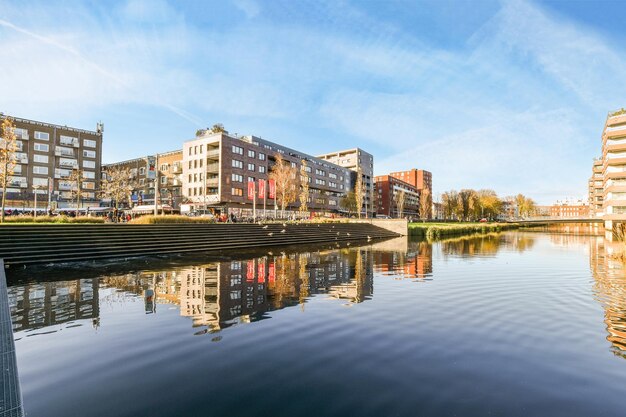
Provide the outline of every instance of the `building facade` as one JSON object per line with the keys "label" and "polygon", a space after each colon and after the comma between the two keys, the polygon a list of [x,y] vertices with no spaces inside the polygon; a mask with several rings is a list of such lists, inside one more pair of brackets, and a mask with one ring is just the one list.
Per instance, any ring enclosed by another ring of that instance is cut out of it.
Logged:
{"label": "building facade", "polygon": [[[158,194],[159,205],[169,205],[178,210],[183,201],[182,186],[182,150],[175,150],[169,152],[161,153],[119,162],[103,165],[102,173],[103,179],[111,169],[126,169],[130,171],[133,188],[129,201],[117,202],[120,207],[132,207],[138,205],[153,205],[155,201],[155,181],[159,183]],[[154,163],[152,175],[150,168],[150,162]],[[104,199],[105,204],[111,201]]]}
{"label": "building facade", "polygon": [[[259,194],[257,187],[251,194],[247,184],[254,182],[258,188],[258,179],[267,181],[278,154],[301,173],[302,161],[306,161],[306,176],[309,186],[309,196],[307,205],[308,211],[331,212],[339,212],[341,200],[352,187],[352,171],[321,159],[254,136],[243,136],[233,135],[226,132],[201,131],[195,138],[184,143],[182,157],[182,180],[183,194],[193,209],[209,208],[221,213],[233,213],[237,215],[250,215],[256,194],[256,210],[275,210],[275,201],[266,185],[264,194]],[[288,205],[288,209],[297,210],[301,204],[297,201]]]}
{"label": "building facade", "polygon": [[[602,133],[602,155],[600,159],[594,160],[592,176],[589,182],[589,196],[592,207],[591,212],[595,217],[602,217],[605,224],[606,237],[612,239],[618,225],[623,225],[626,221],[626,108],[608,113]],[[601,189],[598,185],[602,181]],[[600,173],[600,161],[601,163],[601,176]]]}
{"label": "building facade", "polygon": [[591,177],[588,184],[588,198],[590,209],[590,217],[598,217],[602,216],[603,210],[603,163],[601,158],[595,158],[593,164]]}
{"label": "building facade", "polygon": [[[103,123],[98,123],[94,131],[47,123],[0,114],[0,121],[8,117],[13,120],[17,142],[17,162],[7,190],[7,207],[34,207],[35,192],[38,196],[37,206],[39,209],[52,208],[76,208],[77,194],[80,194],[79,207],[99,206],[99,198],[103,129]],[[72,171],[80,171],[82,181],[71,181]],[[79,186],[81,193],[77,192]]]}
{"label": "building facade", "polygon": [[[407,217],[419,217],[419,193],[416,187],[410,184],[390,175],[375,176],[376,202],[376,211],[377,215],[384,215],[394,218]],[[401,214],[399,208],[399,194],[404,192],[404,204]]]}
{"label": "building facade", "polygon": [[575,218],[585,218],[589,217],[590,210],[590,206],[581,200],[572,202],[570,201],[566,201],[558,202],[550,207],[550,217]]}
{"label": "building facade", "polygon": [[[413,168],[413,169],[407,171],[393,172],[389,174],[391,176],[411,185],[416,188],[421,197],[423,196],[427,190],[432,200],[432,173],[428,171]],[[432,207],[428,215],[429,219],[433,218]]]}
{"label": "building facade", "polygon": [[348,169],[352,172],[351,183],[352,190],[356,187],[357,173],[361,171],[363,188],[363,201],[361,211],[367,216],[375,212],[375,199],[374,178],[373,174],[374,170],[374,162],[373,155],[358,148],[350,149],[316,156],[323,160]]}

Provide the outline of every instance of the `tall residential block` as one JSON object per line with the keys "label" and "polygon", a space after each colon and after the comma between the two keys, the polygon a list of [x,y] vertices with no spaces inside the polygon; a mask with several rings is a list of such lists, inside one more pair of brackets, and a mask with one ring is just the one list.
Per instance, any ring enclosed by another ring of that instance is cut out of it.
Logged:
{"label": "tall residential block", "polygon": [[[352,171],[327,161],[255,136],[240,136],[221,131],[200,131],[194,139],[184,142],[183,148],[182,179],[183,193],[188,203],[194,208],[209,207],[221,213],[251,214],[250,210],[253,206],[253,196],[249,193],[248,183],[259,180],[268,180],[278,154],[300,172],[302,160],[307,162],[306,170],[309,186],[309,194],[307,206],[309,211],[339,211],[341,200],[352,187]],[[274,199],[270,198],[267,186],[264,195],[257,196],[256,209],[274,210]],[[301,203],[297,201],[288,205],[288,209],[297,210]]]}
{"label": "tall residential block", "polygon": [[588,182],[588,192],[589,214],[592,217],[601,217],[603,213],[603,196],[604,192],[603,185],[603,162],[602,158],[595,158],[593,162],[592,175]]}
{"label": "tall residential block", "polygon": [[35,192],[38,196],[38,208],[48,208],[48,203],[59,208],[76,207],[75,196],[76,183],[69,181],[73,170],[82,170],[82,180],[80,186],[80,207],[99,206],[99,196],[102,146],[103,134],[103,123],[97,123],[95,131],[87,130],[4,115],[0,113],[0,121],[8,117],[12,119],[16,127],[15,131],[18,147],[17,162],[7,190],[7,207],[33,207]]}
{"label": "tall residential block", "polygon": [[[158,205],[169,205],[178,210],[183,199],[182,190],[182,149],[173,151],[149,155],[142,157],[103,165],[102,172],[103,178],[111,169],[129,169],[132,189],[129,201],[117,202],[120,207],[139,205],[153,205],[155,201],[155,180],[158,181]],[[151,177],[150,172],[149,161],[154,161],[155,175]]]}
{"label": "tall residential block", "polygon": [[354,148],[345,150],[316,156],[321,159],[332,163],[341,167],[347,168],[352,171],[351,182],[351,188],[356,188],[357,173],[361,172],[363,188],[363,201],[361,211],[367,215],[373,214],[375,210],[374,204],[375,200],[374,179],[373,175],[374,169],[374,162],[373,155],[358,148]]}
{"label": "tall residential block", "polygon": [[376,198],[376,213],[394,218],[408,217],[419,217],[419,192],[415,186],[390,175],[375,176]]}

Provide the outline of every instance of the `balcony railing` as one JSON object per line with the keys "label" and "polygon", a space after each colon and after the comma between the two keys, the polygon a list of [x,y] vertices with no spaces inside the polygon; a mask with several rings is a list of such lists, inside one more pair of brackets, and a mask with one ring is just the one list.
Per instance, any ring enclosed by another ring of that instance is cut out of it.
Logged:
{"label": "balcony railing", "polygon": [[218,149],[213,149],[211,150],[207,150],[206,156],[210,159],[215,159],[219,158],[220,152],[220,150]]}
{"label": "balcony railing", "polygon": [[79,147],[79,142],[77,138],[60,138],[60,144],[75,147]]}
{"label": "balcony railing", "polygon": [[209,163],[208,165],[207,163],[206,170],[208,172],[219,172],[219,163]]}
{"label": "balcony railing", "polygon": [[74,157],[75,155],[75,153],[73,149],[67,149],[59,148],[55,148],[55,155],[57,156],[61,156]]}
{"label": "balcony railing", "polygon": [[219,184],[219,178],[207,178],[206,181],[206,186],[211,187],[217,187]]}
{"label": "balcony railing", "polygon": [[182,165],[178,164],[173,164],[171,170],[173,174],[178,174],[182,173]]}

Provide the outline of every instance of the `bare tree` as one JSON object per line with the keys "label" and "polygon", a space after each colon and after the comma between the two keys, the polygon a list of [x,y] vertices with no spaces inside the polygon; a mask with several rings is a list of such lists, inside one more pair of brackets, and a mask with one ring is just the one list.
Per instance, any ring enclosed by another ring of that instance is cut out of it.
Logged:
{"label": "bare tree", "polygon": [[306,212],[308,209],[307,205],[309,196],[309,175],[307,171],[307,163],[304,159],[301,161],[300,174],[300,192],[299,196],[300,206],[299,210],[302,212]]}
{"label": "bare tree", "polygon": [[429,219],[432,215],[432,196],[430,191],[428,188],[424,188],[421,193],[419,203],[419,216],[422,221]]}
{"label": "bare tree", "polygon": [[360,220],[364,196],[362,173],[360,167],[357,170],[357,175],[354,192],[355,196],[356,206],[358,217]]}
{"label": "bare tree", "polygon": [[297,188],[299,184],[297,179],[298,171],[282,158],[282,156],[279,152],[276,156],[276,161],[270,173],[270,179],[275,180],[275,189],[276,199],[281,208],[281,216],[284,216],[285,208],[291,203],[296,201],[298,194]]}
{"label": "bare tree", "polygon": [[442,202],[444,214],[444,217],[449,220],[453,218],[457,213],[459,204],[458,192],[454,190],[447,191],[442,194]]}
{"label": "bare tree", "polygon": [[127,168],[116,167],[106,171],[106,178],[103,179],[101,183],[101,196],[104,198],[109,198],[115,202],[115,212],[117,213],[119,207],[119,203],[130,196],[134,187],[131,175],[131,171]]}
{"label": "bare tree", "polygon": [[404,190],[400,189],[394,195],[394,201],[396,205],[398,218],[402,218],[403,216],[404,209],[406,198],[406,193]]}
{"label": "bare tree", "polygon": [[16,164],[17,140],[15,133],[15,127],[12,120],[9,118],[5,118],[0,125],[0,185],[2,188],[2,197],[0,222],[4,222],[7,186],[13,175]]}
{"label": "bare tree", "polygon": [[76,201],[76,217],[80,216],[79,215],[79,207],[81,200],[81,190],[83,177],[83,173],[79,168],[74,168],[71,173],[67,180],[71,185],[70,191],[72,199]]}

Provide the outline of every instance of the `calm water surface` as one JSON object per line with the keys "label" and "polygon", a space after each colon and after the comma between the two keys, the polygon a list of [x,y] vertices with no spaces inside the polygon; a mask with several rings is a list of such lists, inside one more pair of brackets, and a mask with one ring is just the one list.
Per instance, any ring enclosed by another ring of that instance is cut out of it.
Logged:
{"label": "calm water surface", "polygon": [[601,238],[514,232],[494,236],[431,244],[400,239],[361,247],[326,248],[308,252],[261,252],[213,262],[207,259],[131,263],[128,270],[80,268],[64,271],[45,269],[10,276],[9,292],[25,410],[29,416],[378,416],[624,416],[626,392],[626,274],[621,263],[609,259]]}

